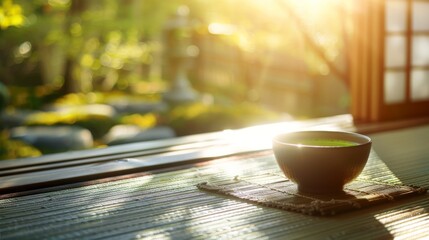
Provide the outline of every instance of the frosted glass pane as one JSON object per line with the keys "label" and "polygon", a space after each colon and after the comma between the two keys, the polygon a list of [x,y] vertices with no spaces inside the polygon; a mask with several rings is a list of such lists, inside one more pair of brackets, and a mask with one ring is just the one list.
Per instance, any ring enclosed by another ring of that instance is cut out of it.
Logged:
{"label": "frosted glass pane", "polygon": [[428,66],[429,64],[429,37],[427,36],[413,36],[412,41],[412,65],[416,66],[417,65],[419,66],[424,65]]}
{"label": "frosted glass pane", "polygon": [[413,1],[412,8],[413,14],[412,23],[413,21],[412,27],[414,31],[428,31],[429,29],[429,2],[415,1]]}
{"label": "frosted glass pane", "polygon": [[411,100],[415,101],[422,100],[429,100],[429,71],[427,70],[412,70],[411,75]]}
{"label": "frosted glass pane", "polygon": [[404,67],[406,62],[406,40],[405,36],[387,36],[386,39],[385,60],[385,66],[388,67]]}
{"label": "frosted glass pane", "polygon": [[402,0],[397,0],[393,1],[386,1],[386,30],[389,31],[405,31],[406,27],[406,1]]}
{"label": "frosted glass pane", "polygon": [[404,102],[406,94],[405,93],[405,72],[385,72],[384,81],[384,101],[386,104],[399,103]]}

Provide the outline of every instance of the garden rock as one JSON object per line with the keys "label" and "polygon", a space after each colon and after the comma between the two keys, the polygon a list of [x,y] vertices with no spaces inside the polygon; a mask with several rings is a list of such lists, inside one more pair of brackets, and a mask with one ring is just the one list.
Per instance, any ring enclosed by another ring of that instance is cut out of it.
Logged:
{"label": "garden rock", "polygon": [[78,150],[87,149],[93,147],[93,139],[89,130],[75,126],[36,126],[26,127],[22,126],[11,129],[10,134],[10,138],[14,140],[19,140],[35,147],[44,153],[48,153],[63,152],[73,150]]}
{"label": "garden rock", "polygon": [[167,110],[168,109],[168,105],[166,103],[162,102],[140,102],[120,101],[117,101],[109,103],[119,114],[131,114],[138,113],[136,114],[156,113],[163,112]]}
{"label": "garden rock", "polygon": [[33,114],[41,113],[41,111],[20,109],[22,110],[5,111],[1,113],[0,114],[0,118],[1,126],[5,127],[6,128],[11,128],[20,126],[25,125],[25,123],[28,117],[29,116]]}
{"label": "garden rock", "polygon": [[78,113],[84,115],[95,115],[102,116],[107,118],[111,118],[115,116],[116,115],[116,111],[113,107],[106,104],[89,104],[87,105],[63,106],[52,106],[47,109],[48,111],[52,111],[65,114],[70,113]]}
{"label": "garden rock", "polygon": [[176,136],[174,130],[169,127],[163,126],[159,126],[151,128],[143,129],[137,126],[133,125],[117,125],[110,129],[109,133],[105,137],[105,141],[107,145],[116,145],[128,143],[156,140],[161,139],[172,138]]}

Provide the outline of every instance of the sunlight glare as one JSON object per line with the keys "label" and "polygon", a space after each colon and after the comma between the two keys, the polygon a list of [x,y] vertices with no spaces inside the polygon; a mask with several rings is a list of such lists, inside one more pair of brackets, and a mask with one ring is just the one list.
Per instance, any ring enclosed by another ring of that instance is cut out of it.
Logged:
{"label": "sunlight glare", "polygon": [[240,130],[227,130],[223,131],[223,139],[235,149],[239,149],[244,151],[249,150],[255,151],[271,149],[272,145],[272,140],[277,134],[300,130],[303,127],[302,123],[296,122],[285,122],[281,123],[271,124],[245,128]]}
{"label": "sunlight glare", "polygon": [[241,165],[246,164],[242,161],[227,161],[229,162],[224,162],[220,164],[212,165],[216,167],[216,172],[219,172],[223,174],[227,175],[228,178],[233,178],[242,175],[244,167]]}
{"label": "sunlight glare", "polygon": [[409,207],[405,209],[397,209],[379,214],[375,215],[375,217],[391,234],[395,236],[395,239],[408,239],[412,236],[416,236],[420,234],[424,235],[427,230],[425,226],[429,223],[429,215],[424,207],[417,206],[413,207]]}
{"label": "sunlight glare", "polygon": [[235,33],[236,32],[236,28],[232,25],[228,24],[216,23],[210,23],[208,27],[209,34],[210,33],[216,35],[231,35]]}
{"label": "sunlight glare", "polygon": [[27,41],[23,43],[19,46],[18,50],[19,54],[24,55],[28,54],[31,51],[32,47],[31,43],[28,41]]}

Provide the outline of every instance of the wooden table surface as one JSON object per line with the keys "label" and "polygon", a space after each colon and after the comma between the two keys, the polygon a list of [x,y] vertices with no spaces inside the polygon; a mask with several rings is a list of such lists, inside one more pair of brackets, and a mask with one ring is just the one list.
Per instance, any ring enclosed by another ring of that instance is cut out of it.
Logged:
{"label": "wooden table surface", "polygon": [[[354,131],[354,125],[346,115],[317,121],[284,123],[247,129],[240,131],[228,131],[159,142],[137,144],[103,150],[54,155],[35,159],[31,164],[24,164],[31,159],[18,160],[0,165],[0,189],[4,189],[0,202],[0,239],[187,239],[392,239],[414,239],[429,238],[429,198],[428,194],[329,217],[310,216],[266,207],[198,190],[195,185],[201,182],[267,173],[281,174],[270,151],[271,137],[278,132],[305,129],[338,129]],[[396,184],[416,185],[429,188],[429,124],[403,129],[369,134],[373,141],[373,147],[369,161],[361,177]]]}

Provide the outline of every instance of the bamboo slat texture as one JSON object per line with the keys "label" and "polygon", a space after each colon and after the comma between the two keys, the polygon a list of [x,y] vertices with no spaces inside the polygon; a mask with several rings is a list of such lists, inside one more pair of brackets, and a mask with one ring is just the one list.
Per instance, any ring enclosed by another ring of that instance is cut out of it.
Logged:
{"label": "bamboo slat texture", "polygon": [[[0,200],[0,239],[180,239],[350,239],[416,239],[429,237],[429,195],[425,195],[388,203],[383,205],[330,217],[307,216],[302,214],[269,208],[198,190],[195,184],[231,178],[270,173],[281,173],[268,149],[268,154],[247,156],[246,158],[232,157],[152,171],[147,171],[130,178],[84,186]],[[370,181],[374,179],[391,184],[407,184],[429,188],[429,149],[427,145],[429,134],[429,126],[380,133],[371,135],[374,143],[368,164],[360,178]]]}

